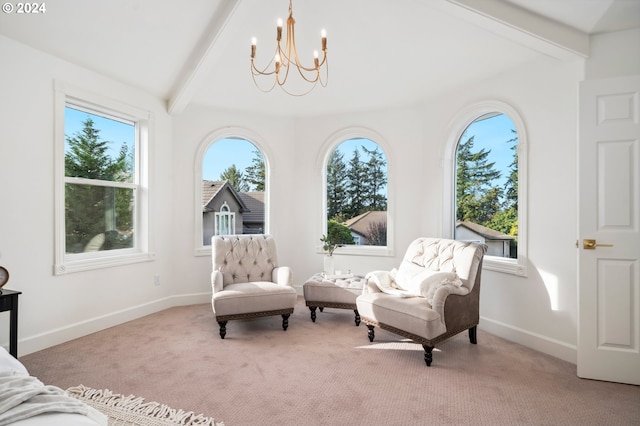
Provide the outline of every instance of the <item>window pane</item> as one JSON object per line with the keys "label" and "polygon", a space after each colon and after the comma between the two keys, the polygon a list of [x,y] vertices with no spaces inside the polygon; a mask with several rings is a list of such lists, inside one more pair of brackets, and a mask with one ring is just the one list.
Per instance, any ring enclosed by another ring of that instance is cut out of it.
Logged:
{"label": "window pane", "polygon": [[456,216],[455,239],[481,242],[488,245],[487,255],[511,258],[517,258],[518,218],[518,157],[517,153],[518,137],[515,126],[509,117],[500,113],[491,113],[478,118],[469,125],[459,140],[456,155]]}
{"label": "window pane", "polygon": [[[258,148],[248,140],[237,138],[225,138],[217,141],[211,145],[203,157],[202,166],[202,238],[204,246],[210,245],[212,235],[247,234],[257,234],[265,232],[265,207],[266,171],[264,157]],[[229,216],[221,216],[224,212]]]}
{"label": "window pane", "polygon": [[135,142],[135,124],[87,112],[82,110],[67,106],[65,110],[65,176],[111,181],[134,182]]}
{"label": "window pane", "polygon": [[67,183],[65,187],[65,215],[66,237],[66,253],[74,253],[129,248],[133,248],[134,202],[135,190],[128,188],[118,188]]}
{"label": "window pane", "polygon": [[387,246],[387,173],[386,156],[380,147],[374,142],[368,139],[350,139],[340,144],[331,154],[327,167],[327,228],[328,238],[338,245],[364,245]]}

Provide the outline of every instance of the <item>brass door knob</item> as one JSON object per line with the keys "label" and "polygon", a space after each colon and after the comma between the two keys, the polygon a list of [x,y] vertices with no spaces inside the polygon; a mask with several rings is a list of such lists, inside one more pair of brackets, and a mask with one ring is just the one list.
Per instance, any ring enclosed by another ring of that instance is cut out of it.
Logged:
{"label": "brass door knob", "polygon": [[597,244],[596,240],[594,239],[584,239],[583,242],[583,248],[588,250],[592,250],[596,248],[597,247],[613,247],[613,244]]}

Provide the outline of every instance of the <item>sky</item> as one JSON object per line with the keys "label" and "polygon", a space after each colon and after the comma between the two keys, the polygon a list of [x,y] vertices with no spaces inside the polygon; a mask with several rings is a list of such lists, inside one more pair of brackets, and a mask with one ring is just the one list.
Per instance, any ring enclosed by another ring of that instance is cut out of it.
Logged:
{"label": "sky", "polygon": [[90,117],[94,123],[94,128],[100,129],[99,139],[102,141],[109,141],[109,154],[115,159],[119,154],[123,143],[127,144],[129,148],[128,153],[133,152],[135,141],[135,128],[132,124],[128,124],[68,107],[65,107],[65,137],[73,137],[84,128],[83,122]]}
{"label": "sky", "polygon": [[515,126],[509,117],[503,113],[497,116],[482,120],[475,121],[468,126],[462,137],[462,141],[466,141],[470,136],[474,136],[474,143],[473,152],[479,151],[483,148],[492,151],[489,155],[489,162],[495,162],[495,169],[503,171],[500,181],[500,186],[503,187],[508,177],[509,167],[513,161],[514,151],[510,148],[515,144],[506,142],[516,135],[510,131],[515,130]]}
{"label": "sky", "polygon": [[242,173],[251,164],[254,157],[253,151],[259,150],[250,142],[243,139],[236,139],[226,138],[215,142],[210,147],[204,157],[203,162],[203,180],[218,180],[223,171],[234,164]]}
{"label": "sky", "polygon": [[[211,145],[204,157],[203,162],[203,179],[210,180],[218,180],[222,172],[227,168],[233,164],[241,171],[244,171],[251,163],[254,156],[253,151],[258,149],[251,142],[241,139],[221,139]],[[368,149],[373,149],[378,145],[371,141],[366,139],[354,139],[343,142],[338,148],[344,152],[344,159],[347,163],[352,156],[353,150],[357,147],[364,146]],[[368,157],[361,151],[361,160],[366,160]]]}

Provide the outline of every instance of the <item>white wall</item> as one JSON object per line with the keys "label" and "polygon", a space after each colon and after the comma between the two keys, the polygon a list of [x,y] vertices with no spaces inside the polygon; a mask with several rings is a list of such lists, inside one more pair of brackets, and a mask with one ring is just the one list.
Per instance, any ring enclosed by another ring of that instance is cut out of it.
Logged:
{"label": "white wall", "polygon": [[[481,298],[481,328],[575,363],[577,309],[576,256],[576,167],[577,87],[585,71],[584,61],[562,62],[545,58],[441,97],[425,100],[423,105],[400,109],[298,119],[249,115],[245,113],[192,106],[179,116],[168,117],[162,100],[90,71],[85,70],[0,37],[1,56],[12,58],[0,67],[0,161],[0,182],[3,199],[0,211],[0,263],[12,271],[10,287],[22,291],[20,306],[20,354],[24,354],[156,310],[179,303],[207,303],[209,296],[210,257],[194,255],[196,152],[227,127],[243,130],[266,154],[270,169],[268,213],[271,233],[278,239],[280,263],[293,266],[296,286],[322,266],[322,254],[317,251],[322,230],[321,166],[336,133],[355,126],[379,134],[389,162],[390,201],[394,207],[393,256],[336,255],[336,268],[362,272],[396,266],[410,241],[421,235],[441,236],[443,219],[443,157],[452,119],[464,108],[481,100],[496,99],[512,106],[524,119],[529,147],[529,272],[526,278],[484,271]],[[156,133],[152,148],[152,226],[157,257],[154,262],[53,277],[53,79],[59,79],[155,113]],[[594,77],[640,73],[636,60],[610,66],[612,48],[620,57],[640,50],[637,31],[592,39],[595,55],[586,62]],[[0,344],[7,342],[7,325],[0,322]],[[153,285],[153,275],[159,275],[162,283],[158,288]]]}
{"label": "white wall", "polygon": [[[173,300],[166,299],[174,293],[169,285],[171,236],[171,191],[166,189],[171,187],[171,120],[160,100],[140,91],[42,53],[0,35],[0,55],[3,59],[0,74],[0,263],[9,269],[11,276],[7,288],[22,291],[19,301],[19,354],[26,354],[173,304]],[[54,129],[54,82],[57,78],[78,88],[100,94],[151,112],[155,118],[155,138],[150,148],[152,157],[151,194],[152,229],[155,239],[156,261],[108,269],[53,276],[54,252]],[[0,317],[0,345],[8,344],[8,312]],[[152,283],[155,274],[167,279],[157,287]]]}
{"label": "white wall", "polygon": [[640,45],[640,29],[633,29],[631,30],[622,31],[611,33],[599,34],[590,38],[590,45],[591,55],[586,64],[585,75],[586,79],[590,80],[621,76],[640,74],[640,56],[638,48]]}

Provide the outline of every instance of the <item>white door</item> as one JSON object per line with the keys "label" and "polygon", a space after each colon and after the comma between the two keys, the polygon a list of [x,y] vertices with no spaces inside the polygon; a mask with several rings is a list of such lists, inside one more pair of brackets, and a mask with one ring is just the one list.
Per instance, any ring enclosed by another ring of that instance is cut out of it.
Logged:
{"label": "white door", "polygon": [[579,213],[578,224],[579,239],[578,310],[578,338],[577,369],[579,377],[640,385],[640,76],[581,82],[580,99],[578,158]]}

